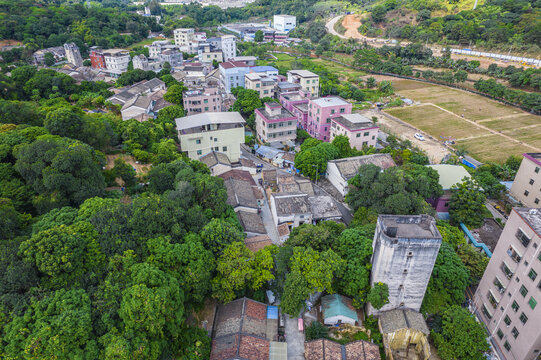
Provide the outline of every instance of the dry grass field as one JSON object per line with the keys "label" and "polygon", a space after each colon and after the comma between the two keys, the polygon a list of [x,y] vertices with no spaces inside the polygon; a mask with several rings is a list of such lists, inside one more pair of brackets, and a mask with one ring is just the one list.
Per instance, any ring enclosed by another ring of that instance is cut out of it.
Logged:
{"label": "dry grass field", "polygon": [[529,114],[519,109],[496,102],[481,96],[458,90],[441,86],[408,80],[394,80],[393,83],[396,93],[420,103],[412,106],[385,110],[390,114],[429,134],[434,138],[443,141],[442,137],[451,137],[456,141],[457,145],[465,148],[471,156],[483,162],[489,161],[502,162],[510,155],[519,155],[525,152],[541,152],[541,117]]}

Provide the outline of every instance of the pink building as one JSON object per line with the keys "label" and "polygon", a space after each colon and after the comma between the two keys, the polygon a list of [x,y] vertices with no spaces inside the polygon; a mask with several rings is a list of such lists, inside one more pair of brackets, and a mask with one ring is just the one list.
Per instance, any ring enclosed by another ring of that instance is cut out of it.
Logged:
{"label": "pink building", "polygon": [[302,91],[294,91],[280,94],[279,101],[285,109],[292,113],[297,117],[298,123],[299,128],[306,129],[308,120],[308,106],[309,100]]}
{"label": "pink building", "polygon": [[336,136],[343,135],[349,138],[350,146],[360,150],[364,147],[376,146],[379,129],[371,120],[359,114],[344,114],[331,119],[331,130],[330,139],[331,143]]}
{"label": "pink building", "polygon": [[326,141],[330,141],[331,123],[332,119],[345,114],[351,114],[352,110],[352,104],[337,96],[331,96],[327,97],[322,97],[314,99],[310,99],[308,105],[308,117],[306,129],[311,136],[320,140]]}
{"label": "pink building", "polygon": [[256,109],[255,114],[257,136],[260,141],[264,142],[273,142],[277,141],[284,142],[288,140],[296,140],[297,119],[294,115],[278,103],[272,102],[266,102],[264,108]]}
{"label": "pink building", "polygon": [[183,93],[183,103],[186,115],[187,116],[199,113],[210,112],[220,112],[225,111],[223,108],[223,104],[222,95],[217,87],[203,87],[203,88],[188,90]]}

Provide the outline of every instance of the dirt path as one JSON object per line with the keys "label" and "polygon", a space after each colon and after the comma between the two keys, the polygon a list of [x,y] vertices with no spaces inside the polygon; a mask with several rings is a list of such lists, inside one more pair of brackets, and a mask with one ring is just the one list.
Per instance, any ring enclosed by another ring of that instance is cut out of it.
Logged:
{"label": "dirt path", "polygon": [[450,111],[432,103],[424,103],[422,104],[412,106],[433,106],[445,112],[465,121],[473,125],[490,132],[492,134],[501,136],[509,140],[518,144],[526,146],[536,151],[537,152],[541,152],[541,149],[523,142],[502,133],[494,130],[476,122],[454,113]]}
{"label": "dirt path", "polygon": [[407,123],[393,119],[390,115],[378,110],[371,109],[369,110],[365,110],[361,112],[362,114],[370,119],[373,115],[378,118],[378,125],[384,131],[389,132],[403,140],[409,140],[418,148],[426,152],[427,155],[432,163],[439,164],[444,157],[451,151],[435,139],[431,138],[428,134],[425,134],[425,141],[420,141],[413,136],[418,132],[423,133]]}

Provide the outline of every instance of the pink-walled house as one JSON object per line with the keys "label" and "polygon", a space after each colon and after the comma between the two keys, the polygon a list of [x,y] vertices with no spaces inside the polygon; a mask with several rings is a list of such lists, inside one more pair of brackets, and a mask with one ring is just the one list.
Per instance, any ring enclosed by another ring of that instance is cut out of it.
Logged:
{"label": "pink-walled house", "polygon": [[314,99],[310,99],[308,105],[308,119],[306,129],[310,135],[317,139],[329,142],[330,138],[331,123],[333,118],[346,114],[351,114],[352,110],[352,104],[337,96],[331,96],[327,97],[322,97]]}
{"label": "pink-walled house", "polygon": [[278,103],[272,102],[266,102],[264,108],[257,109],[255,110],[256,130],[258,139],[263,142],[273,142],[277,141],[284,142],[288,140],[296,140],[297,119],[294,115]]}
{"label": "pink-walled house", "polygon": [[331,119],[331,126],[330,141],[332,142],[335,137],[341,135],[348,137],[351,147],[360,150],[366,146],[371,147],[369,146],[375,147],[377,142],[379,128],[369,119],[359,114],[344,114]]}

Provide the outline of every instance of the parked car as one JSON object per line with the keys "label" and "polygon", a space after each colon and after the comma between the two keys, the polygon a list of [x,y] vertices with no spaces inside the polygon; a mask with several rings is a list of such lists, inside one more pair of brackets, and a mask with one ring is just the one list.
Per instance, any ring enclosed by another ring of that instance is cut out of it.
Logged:
{"label": "parked car", "polygon": [[426,140],[425,139],[423,135],[419,133],[415,133],[414,137],[419,140],[422,141]]}

